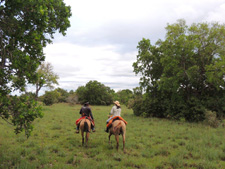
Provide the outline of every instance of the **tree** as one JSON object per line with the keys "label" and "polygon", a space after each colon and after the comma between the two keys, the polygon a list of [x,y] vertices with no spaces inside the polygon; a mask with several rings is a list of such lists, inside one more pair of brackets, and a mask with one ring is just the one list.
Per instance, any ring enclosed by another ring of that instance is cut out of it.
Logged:
{"label": "tree", "polygon": [[133,98],[133,92],[132,91],[128,89],[123,89],[125,90],[118,90],[120,91],[116,92],[117,98],[116,100],[118,100],[123,104],[127,105],[129,100],[129,99]]}
{"label": "tree", "polygon": [[225,115],[225,103],[224,105],[225,94],[225,25],[221,25],[217,23],[195,23],[188,27],[184,20],[180,20],[176,23],[166,27],[167,32],[165,41],[159,40],[152,46],[149,39],[143,39],[139,42],[138,49],[137,61],[133,63],[134,71],[137,74],[141,74],[140,84],[145,90],[144,100],[141,104],[146,108],[142,111],[151,115],[159,117],[169,117],[178,119],[183,118],[189,121],[199,121],[204,120],[206,111],[209,110],[217,112],[217,116],[221,116]]}
{"label": "tree", "polygon": [[55,103],[58,103],[60,97],[60,93],[56,90],[52,91],[45,91],[45,94],[43,96],[43,103],[48,106],[49,106]]}
{"label": "tree", "polygon": [[78,103],[78,97],[76,93],[74,92],[69,92],[69,96],[66,98],[66,102],[70,104],[70,105],[74,105]]}
{"label": "tree", "polygon": [[97,81],[90,81],[84,86],[80,86],[76,91],[77,94],[80,102],[83,103],[88,101],[91,103],[89,104],[98,105],[110,105],[112,102],[113,101],[112,98],[114,92],[115,91]]}
{"label": "tree", "polygon": [[60,93],[60,98],[59,96],[58,102],[66,102],[68,97],[69,97],[69,93],[65,90],[61,88],[57,88],[56,91]]}
{"label": "tree", "polygon": [[38,76],[36,82],[35,81],[36,89],[36,98],[38,98],[38,94],[41,88],[44,87],[50,87],[48,88],[52,89],[54,88],[53,84],[58,84],[57,80],[59,79],[58,75],[53,72],[53,66],[49,63],[45,63],[43,62],[40,66],[37,71]]}
{"label": "tree", "polygon": [[36,103],[32,100],[30,100],[26,97],[13,97],[9,96],[10,92],[17,90],[21,92],[25,91],[25,87],[27,83],[34,83],[37,79],[37,75],[36,71],[38,67],[45,58],[43,51],[43,49],[47,44],[52,42],[53,36],[56,31],[64,35],[67,29],[70,25],[69,18],[71,16],[70,7],[65,5],[64,0],[37,0],[22,1],[16,0],[1,0],[0,3],[0,117],[17,127],[15,130],[17,134],[25,129],[25,132],[28,138],[32,129],[31,123],[34,119],[41,116],[41,112]]}
{"label": "tree", "polygon": [[84,103],[87,102],[86,94],[86,90],[85,86],[79,86],[76,91],[77,97],[78,95],[78,100],[80,103]]}

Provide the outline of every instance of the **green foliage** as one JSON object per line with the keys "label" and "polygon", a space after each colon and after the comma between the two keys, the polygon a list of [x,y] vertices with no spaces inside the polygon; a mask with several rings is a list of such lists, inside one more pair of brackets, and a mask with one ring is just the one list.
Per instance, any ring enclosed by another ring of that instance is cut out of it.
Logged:
{"label": "green foliage", "polygon": [[[1,105],[1,111],[3,112],[1,115],[2,119],[7,121],[9,118],[12,121],[7,123],[11,124],[17,128],[14,129],[16,134],[17,134],[25,130],[26,137],[29,137],[31,132],[33,129],[33,127],[31,123],[32,122],[37,118],[39,117],[43,117],[43,115],[41,111],[41,108],[33,98],[26,95],[23,95],[19,97],[17,96],[8,96],[7,99],[7,104]],[[3,99],[2,97],[1,101]]]}
{"label": "green foliage", "polygon": [[57,88],[56,91],[60,93],[60,98],[59,96],[58,102],[66,102],[68,97],[69,97],[69,93],[65,90],[61,88]]}
{"label": "green foliage", "polygon": [[87,102],[87,101],[91,103],[89,104],[96,105],[108,105],[112,104],[113,100],[112,100],[114,92],[115,91],[97,81],[90,81],[84,86],[80,86],[76,91],[76,93],[79,99],[80,104],[81,103]]}
{"label": "green foliage", "polygon": [[36,95],[34,93],[30,92],[26,92],[23,94],[20,95],[22,96],[26,96],[32,98],[30,99],[35,99],[36,97]]}
{"label": "green foliage", "polygon": [[[67,102],[70,95],[67,91],[61,88],[58,88],[52,91],[46,91],[44,95],[38,98],[38,100],[43,102],[44,103],[46,104],[44,105],[51,105],[55,103],[66,102]],[[69,101],[71,99],[70,97]]]}
{"label": "green foliage", "polygon": [[113,99],[116,100],[120,101],[120,103],[125,104],[127,107],[129,99],[133,98],[133,92],[132,91],[128,89],[123,89],[125,90],[120,90],[117,92],[116,93],[116,97]]}
{"label": "green foliage", "polygon": [[134,114],[138,116],[142,114],[143,112],[144,111],[142,105],[143,107],[143,101],[142,97],[135,97],[135,100],[134,98],[133,102],[131,106],[133,110]]}
{"label": "green foliage", "polygon": [[55,104],[53,103],[58,103],[60,97],[60,93],[56,90],[52,91],[46,91],[43,97],[43,102],[44,104],[49,106],[50,105]]}
{"label": "green foliage", "polygon": [[223,117],[225,114],[225,106],[224,102],[225,92],[225,54],[224,50],[225,44],[225,25],[221,25],[217,23],[204,23],[192,24],[189,28],[186,24],[184,20],[180,20],[176,23],[166,27],[167,32],[165,41],[159,40],[152,46],[149,39],[142,39],[137,46],[138,50],[137,61],[133,63],[134,72],[141,75],[140,82],[141,87],[147,92],[143,97],[143,101],[139,107],[143,107],[135,114],[140,115],[144,112],[152,116],[159,117],[167,117],[175,119],[180,119],[184,118],[189,121],[203,121],[205,118],[205,114],[206,110],[215,111],[218,117]]}
{"label": "green foliage", "polygon": [[69,18],[71,15],[70,7],[65,5],[65,3],[61,0],[30,0],[25,2],[18,0],[1,0],[0,3],[0,74],[0,117],[16,127],[15,132],[18,133],[24,129],[28,137],[32,128],[31,122],[37,117],[40,116],[39,109],[36,103],[31,100],[29,101],[23,98],[9,96],[10,93],[16,90],[20,92],[24,92],[27,83],[34,83],[38,79],[38,75],[36,71],[38,67],[45,58],[43,51],[43,49],[47,44],[52,42],[53,36],[56,31],[65,35],[65,33],[70,24]]}
{"label": "green foliage", "polygon": [[204,122],[208,125],[215,128],[219,126],[220,123],[218,119],[217,118],[216,112],[208,111],[207,110],[205,114],[205,118]]}
{"label": "green foliage", "polygon": [[58,84],[57,80],[59,79],[58,75],[56,75],[53,71],[53,66],[49,63],[45,63],[43,62],[39,67],[37,71],[37,80],[35,81],[36,89],[36,97],[38,97],[38,94],[41,88],[43,87],[47,87],[51,89],[52,89],[54,88],[53,84]]}

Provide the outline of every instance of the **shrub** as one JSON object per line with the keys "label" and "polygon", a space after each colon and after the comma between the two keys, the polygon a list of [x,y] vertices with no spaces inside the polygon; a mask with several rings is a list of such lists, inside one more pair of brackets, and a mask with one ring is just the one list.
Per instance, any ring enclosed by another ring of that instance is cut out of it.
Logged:
{"label": "shrub", "polygon": [[34,93],[30,92],[26,92],[26,93],[21,95],[21,97],[26,96],[27,96],[31,99],[35,99],[36,97],[36,95]]}
{"label": "shrub", "polygon": [[45,105],[51,105],[58,102],[59,96],[60,98],[60,93],[56,91],[46,91],[44,96],[43,101]]}
{"label": "shrub", "polygon": [[57,88],[56,91],[60,93],[60,96],[58,98],[58,102],[66,102],[67,99],[69,95],[69,93],[65,90],[61,88]]}
{"label": "shrub", "polygon": [[136,100],[132,99],[129,99],[128,101],[127,108],[130,109],[134,106],[134,101]]}
{"label": "shrub", "polygon": [[210,126],[215,128],[218,127],[220,122],[219,121],[217,118],[217,116],[216,112],[212,111],[206,110],[205,115],[205,121],[204,119],[205,124],[206,124]]}
{"label": "shrub", "polygon": [[69,96],[66,100],[66,102],[72,105],[74,105],[78,103],[78,96],[76,94],[73,94],[69,95]]}
{"label": "shrub", "polygon": [[140,116],[143,112],[143,106],[142,108],[143,103],[143,99],[141,95],[140,97],[136,97],[134,100],[132,107],[133,111],[136,116]]}

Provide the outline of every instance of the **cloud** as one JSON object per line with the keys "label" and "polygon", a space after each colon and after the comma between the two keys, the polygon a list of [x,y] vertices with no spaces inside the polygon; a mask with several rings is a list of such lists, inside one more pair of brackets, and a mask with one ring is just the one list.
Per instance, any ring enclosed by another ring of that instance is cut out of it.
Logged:
{"label": "cloud", "polygon": [[[135,60],[136,54],[135,52],[127,53],[122,55],[114,51],[114,46],[109,46],[89,47],[76,45],[69,43],[56,43],[53,45],[48,45],[46,49],[45,48],[45,53],[53,57],[46,57],[46,61],[51,63],[54,67],[54,72],[59,75],[60,78],[59,83],[62,88],[66,88],[70,90],[75,90],[78,86],[85,85],[88,81],[92,80],[96,80],[104,84],[108,82],[114,83],[118,83],[119,88],[114,88],[117,90],[126,89],[127,86],[133,88],[138,86],[138,78],[134,74],[132,69],[132,65]],[[128,85],[124,84],[131,79],[133,86]],[[111,85],[115,87],[115,84]]]}
{"label": "cloud", "polygon": [[96,80],[116,90],[127,89],[131,89],[138,86],[139,81],[139,77],[134,74],[132,66],[136,59],[138,42],[143,38],[149,38],[153,44],[159,39],[164,39],[166,33],[165,28],[168,24],[174,23],[179,19],[185,19],[189,25],[195,22],[206,22],[217,21],[221,23],[225,23],[225,0],[174,0],[122,0],[107,1],[103,0],[85,0],[81,1],[65,0],[66,4],[71,6],[73,16],[70,18],[71,26],[68,30],[66,37],[56,34],[53,44],[48,45],[44,51],[46,54],[46,61],[50,62],[54,67],[54,71],[60,76],[59,87],[69,90],[74,90],[79,86],[84,85],[91,80]]}

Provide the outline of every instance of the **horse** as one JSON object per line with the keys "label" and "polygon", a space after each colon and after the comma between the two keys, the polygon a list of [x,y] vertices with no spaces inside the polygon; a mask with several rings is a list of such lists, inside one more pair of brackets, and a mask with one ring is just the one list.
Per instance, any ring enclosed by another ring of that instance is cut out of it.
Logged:
{"label": "horse", "polygon": [[117,150],[118,152],[119,144],[119,135],[122,134],[123,140],[123,150],[125,153],[125,143],[126,127],[126,123],[125,125],[124,121],[120,120],[117,120],[113,122],[111,128],[109,130],[109,144],[111,144],[111,143],[110,139],[111,135],[115,135],[115,137],[117,144]]}
{"label": "horse", "polygon": [[91,130],[91,123],[89,119],[87,118],[85,118],[81,120],[80,124],[80,128],[82,139],[82,147],[84,144],[84,132],[86,132],[86,147],[88,145],[89,133]]}

